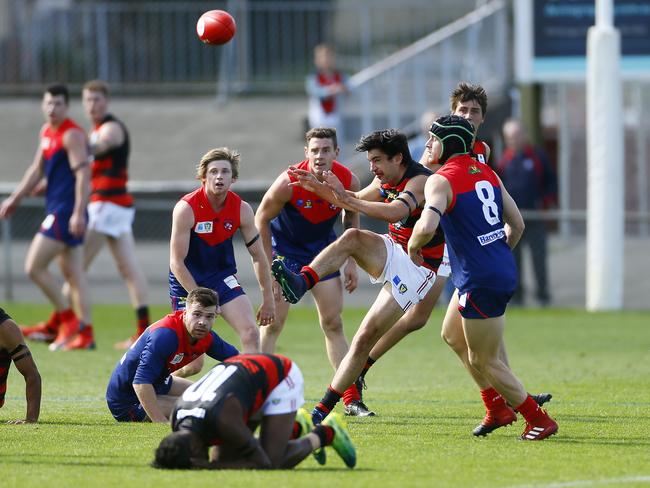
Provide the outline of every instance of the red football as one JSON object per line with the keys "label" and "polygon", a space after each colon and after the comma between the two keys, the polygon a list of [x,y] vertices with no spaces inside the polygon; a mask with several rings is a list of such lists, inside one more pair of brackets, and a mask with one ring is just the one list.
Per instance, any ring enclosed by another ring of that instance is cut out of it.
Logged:
{"label": "red football", "polygon": [[224,44],[231,40],[236,31],[236,25],[232,16],[228,13],[222,10],[211,10],[202,14],[197,23],[196,28],[198,36],[204,43],[216,45]]}

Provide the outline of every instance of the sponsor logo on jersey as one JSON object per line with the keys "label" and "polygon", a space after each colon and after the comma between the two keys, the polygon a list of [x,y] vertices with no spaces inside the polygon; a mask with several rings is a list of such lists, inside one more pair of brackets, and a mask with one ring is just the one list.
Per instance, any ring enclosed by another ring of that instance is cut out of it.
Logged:
{"label": "sponsor logo on jersey", "polygon": [[329,209],[333,211],[335,211],[338,207],[335,205],[330,203],[329,205]]}
{"label": "sponsor logo on jersey", "polygon": [[271,403],[274,405],[278,405],[281,401],[282,400],[278,398],[274,398]]}
{"label": "sponsor logo on jersey", "polygon": [[304,205],[304,200],[300,199],[299,198],[296,202],[296,206],[301,207]]}
{"label": "sponsor logo on jersey", "polygon": [[470,165],[468,169],[469,174],[477,174],[482,172],[482,170],[478,167],[474,165]]}
{"label": "sponsor logo on jersey", "polygon": [[481,245],[484,246],[501,239],[505,238],[506,236],[505,230],[502,228],[493,231],[489,233],[482,235],[476,237]]}
{"label": "sponsor logo on jersey", "polygon": [[313,205],[312,201],[310,200],[306,200],[304,206],[307,209],[311,209]]}
{"label": "sponsor logo on jersey", "polygon": [[194,229],[197,234],[207,234],[212,232],[213,230],[213,222],[211,221],[205,221],[203,222],[199,222],[195,225],[195,229]]}
{"label": "sponsor logo on jersey", "polygon": [[223,223],[223,226],[226,231],[230,231],[232,230],[234,225],[233,221],[229,220],[225,220]]}
{"label": "sponsor logo on jersey", "polygon": [[478,161],[483,164],[486,164],[485,158],[483,154],[478,154],[477,157]]}
{"label": "sponsor logo on jersey", "polygon": [[47,151],[49,148],[52,141],[49,137],[43,137],[41,141],[41,148],[45,151]]}
{"label": "sponsor logo on jersey", "polygon": [[403,283],[402,282],[399,286],[398,290],[400,294],[404,294],[408,289],[406,285]]}
{"label": "sponsor logo on jersey", "polygon": [[179,353],[174,356],[170,362],[170,364],[174,364],[172,365],[178,364],[183,360],[184,354],[185,353]]}

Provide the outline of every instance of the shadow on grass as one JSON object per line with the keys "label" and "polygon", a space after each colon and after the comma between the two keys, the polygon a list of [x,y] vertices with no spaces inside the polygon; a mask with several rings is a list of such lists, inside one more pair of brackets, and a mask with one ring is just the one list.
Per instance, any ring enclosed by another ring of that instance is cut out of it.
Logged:
{"label": "shadow on grass", "polygon": [[[110,462],[88,461],[70,461],[60,460],[60,456],[53,456],[49,458],[40,460],[25,459],[26,454],[21,454],[21,456],[3,456],[3,464],[25,465],[52,466],[98,467],[118,468],[127,467],[148,467],[148,464],[139,464],[131,462],[109,463]],[[96,458],[96,455],[75,455],[74,458]],[[37,457],[43,453],[35,453],[28,455],[31,456]]]}
{"label": "shadow on grass", "polygon": [[613,446],[623,446],[627,447],[634,446],[650,446],[650,439],[646,438],[625,438],[609,439],[597,438],[561,437],[553,436],[551,442],[555,443],[572,444],[598,445]]}

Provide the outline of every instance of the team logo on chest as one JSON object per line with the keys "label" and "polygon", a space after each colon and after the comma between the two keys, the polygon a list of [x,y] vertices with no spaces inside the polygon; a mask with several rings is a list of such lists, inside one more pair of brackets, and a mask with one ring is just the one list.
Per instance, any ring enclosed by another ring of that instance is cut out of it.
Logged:
{"label": "team logo on chest", "polygon": [[170,362],[170,364],[174,365],[179,363],[183,360],[184,354],[185,353],[179,353],[174,356]]}
{"label": "team logo on chest", "polygon": [[228,220],[224,220],[223,225],[224,229],[227,231],[231,231],[233,228],[234,224],[232,220],[226,219]]}
{"label": "team logo on chest", "polygon": [[476,166],[474,165],[470,165],[468,170],[469,174],[477,174],[482,172],[482,170]]}
{"label": "team logo on chest", "polygon": [[213,229],[213,222],[211,221],[205,221],[203,222],[199,222],[195,225],[195,229],[194,229],[197,234],[207,234],[212,233]]}

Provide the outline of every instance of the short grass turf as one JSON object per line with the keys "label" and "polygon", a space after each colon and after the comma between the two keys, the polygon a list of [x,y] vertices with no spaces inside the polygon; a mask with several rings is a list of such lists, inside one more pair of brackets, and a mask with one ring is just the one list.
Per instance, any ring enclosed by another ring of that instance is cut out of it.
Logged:
{"label": "short grass turf", "polygon": [[[104,394],[109,375],[122,354],[111,346],[131,334],[134,327],[133,311],[126,305],[96,305],[93,310],[98,347],[96,351],[49,352],[43,344],[29,344],[43,378],[43,398],[40,422],[35,425],[3,425],[7,420],[24,416],[24,382],[15,367],[11,367],[6,403],[0,413],[0,487],[62,486],[137,487],[199,486],[294,487],[487,487],[650,486],[650,314],[646,312],[596,313],[568,310],[510,310],[505,338],[512,367],[530,392],[552,392],[554,397],[547,409],[559,422],[559,434],[544,442],[524,442],[517,440],[525,424],[521,418],[512,426],[498,430],[486,438],[475,439],[470,432],[484,415],[478,392],[456,357],[438,337],[442,311],[436,310],[425,328],[409,336],[370,370],[363,399],[379,415],[374,418],[348,418],[349,429],[358,449],[358,467],[349,471],[329,448],[327,466],[321,467],[310,456],[293,471],[265,472],[261,471],[185,472],[160,471],[149,467],[155,447],[170,428],[165,424],[117,424],[106,409]],[[311,408],[321,396],[332,375],[314,309],[293,307],[276,351],[297,361],[305,377],[306,407]],[[32,323],[48,317],[49,309],[41,304],[0,304],[20,323]],[[346,309],[344,316],[348,338],[355,332],[365,310]],[[216,329],[227,340],[238,344],[230,327],[218,319]],[[152,316],[158,318],[166,313],[165,307],[153,307]]]}

